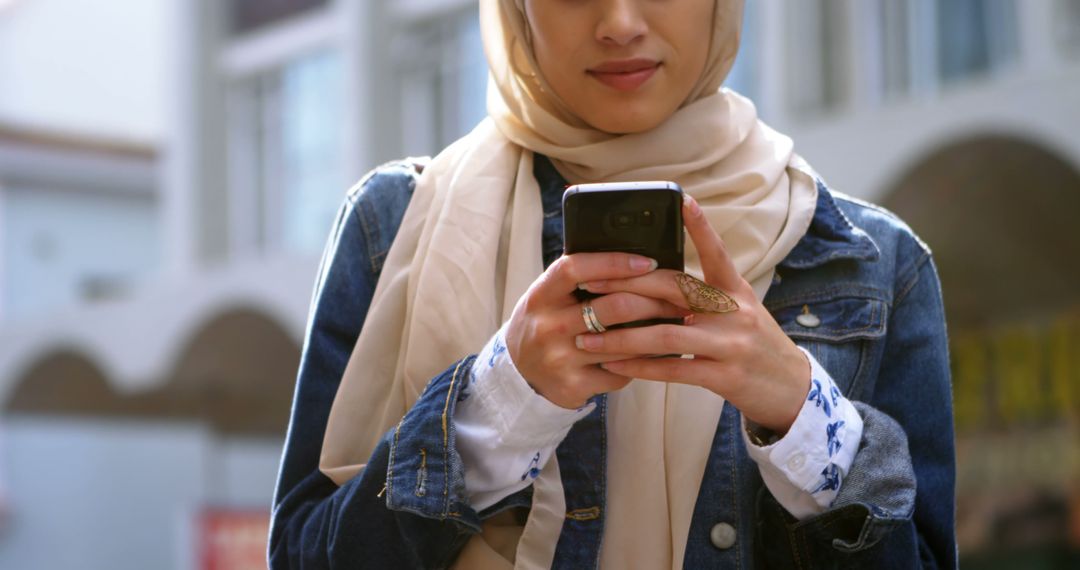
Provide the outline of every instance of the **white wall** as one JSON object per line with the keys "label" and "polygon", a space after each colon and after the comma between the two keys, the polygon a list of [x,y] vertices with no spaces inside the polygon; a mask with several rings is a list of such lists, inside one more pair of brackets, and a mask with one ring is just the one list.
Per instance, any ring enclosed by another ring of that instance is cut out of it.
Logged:
{"label": "white wall", "polygon": [[175,42],[171,35],[181,32],[169,20],[173,0],[9,0],[6,8],[0,9],[0,122],[44,129],[151,141],[161,137],[169,96],[164,84],[174,65]]}
{"label": "white wall", "polygon": [[220,441],[198,424],[57,419],[15,416],[0,423],[6,439],[0,464],[5,470],[13,514],[8,534],[0,536],[0,568],[27,570],[66,568],[114,570],[187,570],[199,561],[194,549],[194,517],[203,506],[269,509],[281,446],[280,440],[252,439]]}
{"label": "white wall", "polygon": [[213,446],[214,471],[208,482],[207,497],[212,504],[244,508],[270,508],[283,447],[283,440],[252,437],[230,437],[217,440]]}
{"label": "white wall", "polygon": [[159,231],[155,223],[155,202],[149,196],[62,191],[53,191],[47,188],[21,188],[10,186],[4,190],[4,207],[0,214],[0,256],[4,261],[0,274],[4,285],[0,290],[6,320],[21,320],[69,307],[83,300],[84,287],[88,279],[104,279],[122,288],[115,293],[123,294],[156,269],[160,259]]}
{"label": "white wall", "polygon": [[0,568],[31,570],[57,568],[114,569],[175,568],[173,538],[180,530],[176,514],[202,502],[205,447],[200,429],[190,426],[157,427],[143,423],[135,425],[33,420],[8,420],[6,424],[6,469],[13,514],[9,531],[0,542]]}
{"label": "white wall", "polygon": [[779,124],[779,129],[795,138],[797,151],[808,159],[833,188],[872,201],[879,201],[914,167],[943,146],[967,138],[991,134],[1017,137],[1038,144],[1080,170],[1080,105],[1080,65],[1043,75],[1017,75],[982,84],[975,82],[944,91],[932,104],[909,103],[863,113],[854,113],[816,124]]}

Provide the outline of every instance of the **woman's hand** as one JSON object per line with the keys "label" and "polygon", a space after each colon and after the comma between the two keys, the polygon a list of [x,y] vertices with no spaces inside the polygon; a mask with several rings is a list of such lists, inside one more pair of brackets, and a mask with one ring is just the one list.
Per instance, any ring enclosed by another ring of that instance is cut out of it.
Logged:
{"label": "woman's hand", "polygon": [[[597,364],[633,357],[635,353],[612,353],[602,350],[584,352],[575,347],[575,336],[588,331],[582,313],[582,304],[573,294],[581,282],[599,280],[617,280],[644,276],[656,270],[656,261],[642,256],[622,253],[577,253],[557,259],[532,285],[516,306],[508,324],[506,334],[507,349],[517,369],[535,391],[557,405],[572,409],[583,405],[593,395],[622,389],[631,379],[605,370]],[[631,292],[608,294],[591,302],[593,309],[611,324],[660,317],[682,317],[690,312],[666,301],[642,296]]]}
{"label": "woman's hand", "polygon": [[[695,201],[688,197],[684,202],[684,223],[699,252],[706,283],[727,293],[737,301],[739,310],[717,314],[695,313],[684,326],[664,325],[614,330],[599,334],[583,334],[577,342],[584,352],[595,355],[625,354],[638,356],[618,361],[602,360],[605,369],[624,378],[637,378],[700,385],[722,396],[738,408],[747,419],[781,434],[786,433],[796,417],[809,390],[810,368],[808,360],[757,299],[750,285],[736,271],[719,236],[708,223]],[[589,291],[610,296],[631,293],[643,298],[654,298],[687,310],[688,304],[675,279],[676,271],[658,270],[644,275],[621,279],[588,281],[584,285]],[[648,354],[694,354],[694,359],[640,357]],[[594,303],[599,320],[606,325],[608,317],[599,304],[603,297]]]}

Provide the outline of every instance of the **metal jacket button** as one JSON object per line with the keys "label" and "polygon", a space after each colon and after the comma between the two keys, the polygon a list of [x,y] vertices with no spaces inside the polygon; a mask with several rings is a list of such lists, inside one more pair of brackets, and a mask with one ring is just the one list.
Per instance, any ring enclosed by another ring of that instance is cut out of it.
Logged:
{"label": "metal jacket button", "polygon": [[734,527],[727,523],[718,523],[711,528],[710,535],[710,539],[713,545],[719,549],[727,549],[734,545],[736,541],[736,533]]}
{"label": "metal jacket button", "polygon": [[810,312],[808,305],[804,305],[802,314],[798,315],[796,318],[796,322],[801,325],[808,328],[817,328],[821,323],[820,319],[817,316]]}

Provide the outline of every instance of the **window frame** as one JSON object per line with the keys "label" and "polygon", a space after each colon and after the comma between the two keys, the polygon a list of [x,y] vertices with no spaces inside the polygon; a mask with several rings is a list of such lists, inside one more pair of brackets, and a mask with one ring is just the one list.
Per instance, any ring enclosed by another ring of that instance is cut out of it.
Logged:
{"label": "window frame", "polygon": [[[285,237],[284,189],[281,178],[281,149],[273,141],[281,141],[282,126],[273,110],[281,108],[281,77],[289,65],[309,55],[321,52],[345,53],[349,31],[344,21],[341,0],[331,0],[326,4],[243,34],[226,37],[216,63],[225,87],[226,125],[224,131],[227,160],[225,168],[227,221],[227,256],[232,258],[270,253],[286,253],[290,249]],[[351,76],[343,69],[343,79],[347,82]]]}

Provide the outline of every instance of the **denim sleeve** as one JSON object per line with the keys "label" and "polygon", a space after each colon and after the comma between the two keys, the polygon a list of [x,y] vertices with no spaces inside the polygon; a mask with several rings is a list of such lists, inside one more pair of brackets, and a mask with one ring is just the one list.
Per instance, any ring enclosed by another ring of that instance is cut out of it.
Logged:
{"label": "denim sleeve", "polygon": [[342,207],[321,262],[311,306],[287,437],[273,504],[268,560],[271,568],[439,568],[448,566],[479,526],[475,513],[459,500],[463,489],[463,471],[445,431],[446,418],[464,382],[461,370],[468,370],[472,359],[465,358],[434,378],[399,425],[385,434],[361,474],[339,488],[318,469],[320,454],[329,412],[343,372],[365,319],[385,252],[399,224],[412,187],[404,179],[390,174],[367,179]]}
{"label": "denim sleeve", "polygon": [[948,348],[940,283],[933,260],[925,252],[900,286],[890,319],[879,376],[868,402],[854,403],[864,421],[863,438],[850,471],[829,511],[797,522],[765,491],[759,497],[759,532],[764,536],[785,536],[789,548],[762,549],[757,554],[768,568],[803,567],[799,562],[815,561],[814,567],[863,568],[956,568],[955,523],[955,458]]}

